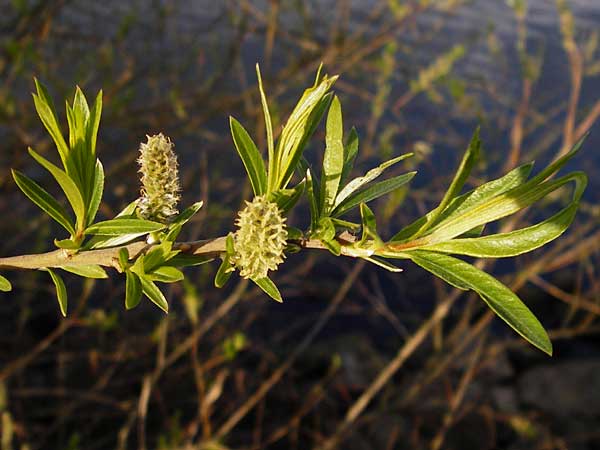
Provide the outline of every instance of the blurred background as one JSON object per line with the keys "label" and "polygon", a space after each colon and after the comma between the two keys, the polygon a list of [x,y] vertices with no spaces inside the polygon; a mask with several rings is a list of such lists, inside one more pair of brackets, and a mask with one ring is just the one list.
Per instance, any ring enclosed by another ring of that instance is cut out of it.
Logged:
{"label": "blurred background", "polygon": [[[361,173],[383,160],[413,150],[416,155],[394,171],[419,170],[409,189],[372,203],[386,238],[439,202],[476,126],[481,123],[484,153],[469,183],[474,186],[534,158],[538,170],[592,128],[583,150],[567,168],[587,171],[591,181],[575,222],[564,236],[541,250],[507,261],[485,261],[485,268],[517,291],[550,332],[556,349],[553,359],[535,350],[492,315],[476,295],[459,293],[408,262],[400,275],[310,250],[292,255],[274,277],[286,301],[279,305],[235,276],[223,291],[213,288],[214,263],[190,270],[185,282],[167,287],[172,312],[166,317],[147,300],[133,311],[124,311],[124,278],[115,273],[101,283],[65,275],[70,293],[70,316],[61,318],[52,283],[45,273],[10,273],[15,291],[0,297],[0,405],[2,450],[21,449],[422,449],[600,449],[600,252],[600,131],[595,123],[600,115],[600,2],[596,0],[195,0],[0,0],[0,231],[2,256],[50,250],[60,231],[16,189],[9,168],[17,168],[48,187],[52,182],[27,156],[27,145],[54,159],[56,153],[32,106],[33,76],[47,84],[65,126],[63,103],[79,84],[91,99],[100,88],[105,94],[98,150],[108,176],[100,217],[109,218],[138,196],[137,147],[147,134],[163,132],[174,140],[184,183],[183,206],[202,199],[206,205],[181,237],[187,240],[218,236],[230,231],[238,208],[251,192],[227,129],[229,114],[241,121],[264,150],[265,139],[254,67],[259,61],[276,126],[284,121],[322,60],[327,73],[342,75],[334,87],[342,102],[346,128],[356,125],[361,141],[357,166]],[[557,211],[570,197],[564,190],[514,219],[512,226],[524,226]],[[324,130],[321,126],[306,153],[311,162],[321,161]],[[288,222],[301,227],[307,225],[305,204]]]}

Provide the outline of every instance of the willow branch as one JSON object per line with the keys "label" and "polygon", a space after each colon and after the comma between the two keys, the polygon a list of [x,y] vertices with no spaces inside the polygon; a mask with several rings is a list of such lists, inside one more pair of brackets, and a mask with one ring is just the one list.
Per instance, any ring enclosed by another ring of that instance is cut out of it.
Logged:
{"label": "willow branch", "polygon": [[[74,252],[70,250],[60,249],[44,253],[23,255],[0,258],[0,269],[24,270],[29,269],[57,268],[68,266],[97,265],[114,268],[121,272],[118,256],[121,249],[127,249],[132,260],[153,248],[157,244],[148,244],[142,241],[120,246],[102,249]],[[175,243],[173,249],[178,250],[184,254],[198,256],[217,257],[226,250],[225,244],[226,236],[205,240]],[[326,249],[319,240],[306,240],[298,241],[294,240],[288,242],[302,248],[319,249]],[[342,254],[348,256],[352,255],[342,247]]]}

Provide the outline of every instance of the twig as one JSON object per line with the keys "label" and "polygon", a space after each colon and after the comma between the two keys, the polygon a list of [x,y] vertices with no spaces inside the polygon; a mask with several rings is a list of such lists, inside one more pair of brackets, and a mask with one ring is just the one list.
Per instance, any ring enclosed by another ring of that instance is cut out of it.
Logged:
{"label": "twig", "polygon": [[[59,268],[64,266],[97,265],[114,268],[121,271],[118,259],[120,250],[124,248],[128,250],[131,259],[135,259],[139,255],[148,251],[155,246],[142,241],[106,249],[88,250],[77,253],[62,249],[44,253],[23,255],[0,258],[0,269],[28,269]],[[218,237],[213,239],[175,243],[172,249],[177,250],[184,254],[197,256],[216,257],[226,250],[225,242],[227,237]],[[303,248],[312,249],[326,249],[319,240],[306,240],[302,241],[289,241]],[[342,255],[353,256],[349,250],[342,247]]]}

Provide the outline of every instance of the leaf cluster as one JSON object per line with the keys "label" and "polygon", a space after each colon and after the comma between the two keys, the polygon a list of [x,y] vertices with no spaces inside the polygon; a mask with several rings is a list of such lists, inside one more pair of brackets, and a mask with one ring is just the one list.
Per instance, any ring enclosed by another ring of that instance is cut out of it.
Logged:
{"label": "leaf cluster", "polygon": [[[586,174],[577,171],[555,178],[556,173],[581,149],[583,139],[567,154],[531,177],[532,163],[519,166],[505,175],[468,191],[462,192],[481,151],[479,129],[475,133],[445,194],[437,206],[387,239],[379,236],[376,216],[366,203],[404,187],[415,175],[414,171],[379,179],[388,170],[412,155],[400,155],[352,178],[359,147],[358,132],[353,128],[345,134],[340,99],[330,92],[338,76],[322,75],[319,67],[313,85],[306,89],[280,131],[274,128],[258,64],[256,70],[266,133],[266,159],[242,124],[231,116],[230,127],[233,144],[244,166],[255,196],[264,196],[278,207],[285,217],[303,197],[309,203],[310,223],[304,231],[287,225],[288,252],[311,248],[323,248],[335,255],[361,258],[393,272],[401,272],[393,260],[409,260],[458,289],[475,291],[496,314],[525,339],[550,355],[552,346],[542,325],[517,295],[492,276],[456,256],[483,258],[511,257],[537,249],[560,236],[572,223],[587,182]],[[202,202],[194,203],[167,224],[141,219],[134,200],[113,219],[95,222],[102,197],[104,180],[102,165],[96,156],[96,142],[102,106],[102,92],[90,108],[81,90],[77,87],[72,104],[65,104],[69,133],[68,141],[62,134],[54,107],[46,89],[36,80],[35,106],[41,120],[55,144],[62,168],[30,149],[31,156],[51,174],[60,187],[72,211],[68,213],[59,201],[33,180],[18,171],[13,171],[15,182],[26,195],[69,233],[69,238],[55,240],[55,245],[72,255],[104,249],[115,249],[118,261],[116,267],[126,275],[126,309],[137,307],[144,295],[166,313],[170,305],[156,283],[173,283],[184,279],[183,267],[206,263],[219,254],[222,262],[215,276],[215,287],[222,288],[235,270],[234,261],[236,251],[232,233],[223,238],[217,255],[195,253],[191,244],[175,242],[182,228],[202,207]],[[547,219],[525,228],[484,235],[487,224],[506,218],[532,205],[567,185],[573,185],[571,199],[565,207]],[[92,264],[62,264],[39,267],[49,273],[56,286],[61,313],[67,314],[67,297],[65,285],[55,267],[87,278],[106,278],[106,260]],[[320,171],[316,171],[302,155],[324,116],[325,120],[325,143]],[[282,302],[282,295],[272,280],[266,277],[252,281],[273,299]],[[128,244],[144,239],[147,245],[140,251],[130,255]],[[0,275],[0,290],[11,290],[10,282]],[[358,209],[361,223],[348,220],[348,214]]]}

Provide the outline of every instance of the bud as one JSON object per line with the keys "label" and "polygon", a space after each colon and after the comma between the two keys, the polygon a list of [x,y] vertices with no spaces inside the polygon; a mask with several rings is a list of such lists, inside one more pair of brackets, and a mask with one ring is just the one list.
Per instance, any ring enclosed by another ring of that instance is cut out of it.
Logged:
{"label": "bud", "polygon": [[267,200],[265,195],[255,197],[252,202],[246,202],[246,206],[239,214],[236,223],[238,230],[234,233],[235,265],[240,271],[240,275],[244,278],[258,279],[265,278],[269,270],[276,270],[278,265],[283,262],[288,233],[285,226],[285,220],[276,204]]}
{"label": "bud", "polygon": [[140,168],[142,188],[138,207],[141,216],[146,219],[167,223],[178,213],[177,204],[180,198],[179,194],[180,188],[178,174],[178,167],[177,158],[173,150],[173,145],[169,138],[161,134],[147,137],[147,143],[141,143],[138,161]]}

